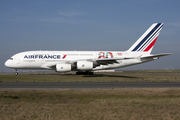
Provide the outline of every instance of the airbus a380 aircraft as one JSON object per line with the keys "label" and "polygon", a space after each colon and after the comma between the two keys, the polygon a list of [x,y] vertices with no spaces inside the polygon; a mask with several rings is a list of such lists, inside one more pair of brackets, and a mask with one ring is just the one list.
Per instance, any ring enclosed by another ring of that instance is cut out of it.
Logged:
{"label": "airbus a380 aircraft", "polygon": [[163,25],[163,23],[155,23],[150,26],[150,27],[130,48],[126,51],[30,51],[18,53],[13,56],[8,60],[5,62],[5,66],[15,69],[15,73],[17,76],[17,69],[45,69],[54,70],[57,72],[62,72],[77,71],[76,73],[77,75],[82,74],[94,74],[93,71],[100,70],[112,69],[124,67],[128,66],[142,63],[147,62],[158,59],[160,57],[170,55],[170,53],[156,54],[150,54],[159,35]]}

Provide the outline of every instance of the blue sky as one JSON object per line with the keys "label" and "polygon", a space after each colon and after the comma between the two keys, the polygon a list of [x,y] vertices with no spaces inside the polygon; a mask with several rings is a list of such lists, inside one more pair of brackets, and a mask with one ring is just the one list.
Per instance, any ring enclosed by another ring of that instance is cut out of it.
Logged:
{"label": "blue sky", "polygon": [[1,40],[0,49],[0,72],[12,71],[12,70],[4,66],[4,62],[13,55],[19,52],[31,50],[83,50],[92,51],[97,50],[104,51],[102,50],[113,51],[123,51],[128,49],[150,26],[152,24],[156,22],[163,22],[164,25],[160,35],[158,38],[152,53],[174,53],[171,56],[163,57],[158,60],[140,65],[134,66],[122,69],[180,69],[180,65],[179,63],[180,57],[179,53],[180,37],[180,0],[137,0],[139,1],[131,0],[66,0],[15,0],[5,0],[0,2],[0,42]]}

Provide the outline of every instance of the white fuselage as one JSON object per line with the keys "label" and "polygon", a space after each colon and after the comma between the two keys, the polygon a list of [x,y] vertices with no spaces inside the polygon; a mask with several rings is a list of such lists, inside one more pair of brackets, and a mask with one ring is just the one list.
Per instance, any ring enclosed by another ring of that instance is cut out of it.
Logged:
{"label": "white fuselage", "polygon": [[[137,64],[148,61],[152,60],[154,59],[147,59],[146,61],[142,61],[137,59],[135,58],[139,56],[141,56],[141,54],[135,54],[128,52],[115,51],[111,52],[103,51],[26,51],[28,52],[23,52],[16,54],[6,61],[5,65],[10,68],[17,69],[56,69],[53,67],[49,67],[58,64],[72,64],[76,61],[91,60],[93,61],[93,59],[112,58],[132,57],[136,57],[134,58],[136,59],[133,59],[115,60],[118,62],[116,63],[104,65],[98,65],[92,68],[94,69],[91,70],[98,70],[111,69],[123,67],[131,65]],[[74,70],[78,70],[75,68],[71,69]],[[107,53],[113,53],[111,54],[105,54]]]}

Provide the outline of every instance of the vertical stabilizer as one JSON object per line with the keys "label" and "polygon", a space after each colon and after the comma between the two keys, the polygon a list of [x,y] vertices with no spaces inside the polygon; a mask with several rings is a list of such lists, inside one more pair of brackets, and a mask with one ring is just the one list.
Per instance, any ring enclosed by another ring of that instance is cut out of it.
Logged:
{"label": "vertical stabilizer", "polygon": [[148,30],[132,45],[128,51],[135,52],[145,52],[150,54],[158,37],[158,35],[159,35],[163,25],[163,23],[155,23],[153,24],[152,24]]}

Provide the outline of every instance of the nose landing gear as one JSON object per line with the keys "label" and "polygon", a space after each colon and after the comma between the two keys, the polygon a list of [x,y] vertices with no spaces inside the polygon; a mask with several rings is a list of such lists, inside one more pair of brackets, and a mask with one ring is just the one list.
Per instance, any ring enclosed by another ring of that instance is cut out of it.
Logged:
{"label": "nose landing gear", "polygon": [[17,69],[13,69],[15,70],[14,75],[18,75]]}

